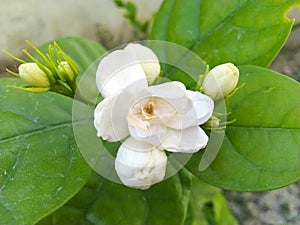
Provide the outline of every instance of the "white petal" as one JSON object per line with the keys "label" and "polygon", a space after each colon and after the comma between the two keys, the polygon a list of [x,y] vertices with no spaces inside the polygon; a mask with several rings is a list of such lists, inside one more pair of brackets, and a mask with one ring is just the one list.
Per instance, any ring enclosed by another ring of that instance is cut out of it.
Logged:
{"label": "white petal", "polygon": [[191,124],[191,126],[194,125],[199,125],[205,123],[212,115],[214,107],[214,101],[208,96],[201,93],[197,91],[193,91],[187,90],[187,93],[190,99],[192,100],[193,104],[193,109],[184,117],[189,117],[195,113],[196,113],[197,118],[197,122],[195,124]]}
{"label": "white petal", "polygon": [[134,44],[130,43],[123,49],[134,56],[135,56],[137,60],[139,60],[142,67],[146,75],[147,80],[149,84],[152,84],[155,79],[159,76],[160,72],[160,66],[159,61],[157,57],[153,51],[149,48],[139,44]]}
{"label": "white petal", "polygon": [[128,136],[129,134],[127,119],[127,115],[132,104],[134,103],[135,99],[139,98],[144,94],[143,90],[139,90],[140,85],[139,84],[140,81],[133,84],[127,88],[120,92],[114,95],[108,97],[102,100],[97,106],[94,112],[94,125],[97,130],[97,136],[101,137],[105,140],[112,141],[118,141]]}
{"label": "white petal", "polygon": [[150,187],[150,186],[163,180],[165,174],[167,162],[167,157],[164,151],[157,150],[151,145],[136,140],[130,137],[122,144],[118,151],[117,156],[115,162],[115,168],[118,175],[122,182],[127,186],[140,189],[146,189]]}
{"label": "white petal", "polygon": [[112,95],[134,83],[140,81],[144,88],[148,86],[146,78],[144,71],[142,67],[136,59],[136,58],[127,52],[123,50],[117,50],[112,52],[102,59],[98,67],[96,74],[96,80],[97,86],[103,97],[107,97]]}
{"label": "white petal", "polygon": [[122,139],[129,135],[126,118],[127,113],[122,113],[118,114],[119,118],[115,118],[119,122],[117,127],[114,126],[115,122],[112,117],[113,113],[115,109],[115,103],[117,95],[115,95],[106,98],[99,103],[96,108],[94,112],[94,125],[97,130],[97,137],[101,137],[105,140],[112,141],[112,142],[121,140]]}
{"label": "white petal", "polygon": [[157,101],[157,107],[155,107],[155,113],[159,118],[163,120],[165,125],[172,128],[179,129],[186,126],[183,124],[186,122],[181,119],[182,115],[186,114],[193,106],[193,104],[189,97],[187,96],[185,87],[182,83],[178,82],[170,82],[164,83],[159,85],[151,86],[147,89],[151,95],[161,98],[161,101]]}
{"label": "white petal", "polygon": [[188,127],[202,124],[208,120],[211,116],[213,111],[214,106],[214,102],[208,96],[204,95],[199,92],[186,90],[184,85],[179,82],[169,82],[149,87],[148,90],[152,95],[162,98],[162,100],[157,102],[155,112],[164,122],[166,126],[176,129],[184,129]]}
{"label": "white petal", "polygon": [[178,113],[178,111],[174,105],[173,106],[172,101],[169,101],[165,99],[159,98],[154,98],[155,107],[154,109],[154,113],[156,117],[160,118],[161,122],[162,120],[164,124],[168,124],[170,120],[172,120],[174,116]]}
{"label": "white petal", "polygon": [[181,82],[175,81],[171,81],[173,82],[168,82],[157,85],[150,86],[148,89],[149,93],[150,93],[154,96],[160,97],[166,99],[176,99],[184,97],[185,95],[186,88],[185,87]]}
{"label": "white petal", "polygon": [[181,130],[169,128],[166,133],[165,139],[161,145],[161,149],[164,149],[168,151],[174,152],[193,153],[198,151],[206,146],[208,141],[208,137],[202,129],[198,126],[193,126],[188,128]]}
{"label": "white petal", "polygon": [[[185,96],[181,97],[179,101],[169,100],[172,104],[174,108],[172,112],[168,107],[164,106],[161,107],[161,114],[165,113],[167,115],[170,115],[168,120],[163,120],[166,121],[166,126],[176,129],[184,129],[193,126],[200,125],[204,123],[211,117],[213,112],[214,104],[213,100],[209,97],[199,92],[186,90],[185,92]],[[184,104],[180,104],[181,101]],[[169,111],[169,114],[165,112]],[[181,107],[184,106],[184,108]]]}
{"label": "white petal", "polygon": [[136,126],[131,126],[129,123],[129,131],[131,136],[137,140],[145,142],[154,145],[152,146],[156,146],[160,145],[164,137],[166,132],[166,128],[164,125],[160,124],[152,124],[144,128],[143,128]]}

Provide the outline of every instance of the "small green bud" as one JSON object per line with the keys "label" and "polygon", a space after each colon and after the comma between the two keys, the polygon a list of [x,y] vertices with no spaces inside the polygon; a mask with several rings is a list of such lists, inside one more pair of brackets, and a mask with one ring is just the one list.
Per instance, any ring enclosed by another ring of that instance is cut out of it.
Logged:
{"label": "small green bud", "polygon": [[58,66],[58,74],[59,78],[63,81],[73,81],[75,75],[72,69],[68,63],[69,62],[63,61],[61,61]]}
{"label": "small green bud", "polygon": [[36,63],[30,62],[29,63],[25,63],[20,65],[18,69],[19,71],[19,77],[29,85],[33,87],[50,87],[51,85],[50,81],[48,77],[43,70],[40,69]]}
{"label": "small green bud", "polygon": [[209,96],[213,99],[218,100],[227,96],[235,89],[238,82],[239,76],[239,71],[237,67],[231,63],[225,63],[227,64],[222,64],[215,67],[211,70],[210,71],[205,77],[202,84],[202,89],[204,93],[205,94]]}
{"label": "small green bud", "polygon": [[216,116],[212,116],[205,124],[205,126],[211,128],[209,129],[214,128],[218,128],[220,125],[220,118],[219,120]]}

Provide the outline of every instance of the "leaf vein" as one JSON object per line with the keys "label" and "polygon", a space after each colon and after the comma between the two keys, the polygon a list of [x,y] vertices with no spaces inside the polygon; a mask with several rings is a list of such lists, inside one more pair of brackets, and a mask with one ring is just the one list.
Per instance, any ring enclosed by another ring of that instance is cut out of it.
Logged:
{"label": "leaf vein", "polygon": [[83,120],[73,121],[68,121],[61,123],[54,124],[50,125],[46,125],[37,129],[35,129],[31,131],[23,133],[19,133],[18,135],[14,135],[10,137],[5,137],[7,138],[0,139],[0,144],[10,141],[14,141],[13,140],[21,137],[25,137],[34,135],[42,132],[46,132],[51,131],[57,129],[73,126],[71,125],[76,124],[80,124],[88,122],[86,121],[91,121],[88,119],[84,121]]}
{"label": "leaf vein", "polygon": [[239,10],[246,6],[248,2],[246,0],[244,3],[237,7],[234,11],[221,21],[203,36],[200,39],[200,37],[196,40],[195,41],[194,45],[190,47],[190,51],[191,49],[192,51],[198,47],[201,43],[201,41],[205,40],[209,36],[210,36],[217,30],[225,24],[223,23],[225,23],[238,13]]}

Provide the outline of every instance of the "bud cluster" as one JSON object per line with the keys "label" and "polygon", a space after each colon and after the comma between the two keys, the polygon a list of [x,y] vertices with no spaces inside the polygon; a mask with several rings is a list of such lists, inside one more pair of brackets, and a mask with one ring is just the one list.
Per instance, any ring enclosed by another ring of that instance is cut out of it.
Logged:
{"label": "bud cluster", "polygon": [[49,44],[48,48],[48,52],[45,54],[43,53],[29,41],[26,41],[28,45],[34,49],[37,56],[35,57],[25,50],[22,51],[29,57],[31,61],[27,62],[14,56],[9,53],[4,51],[8,55],[21,63],[18,69],[18,74],[8,69],[5,70],[13,75],[21,78],[28,86],[16,86],[16,88],[32,92],[44,92],[51,91],[59,93],[68,96],[73,97],[75,93],[76,89],[76,78],[78,74],[78,68],[76,64],[61,48],[56,42]]}

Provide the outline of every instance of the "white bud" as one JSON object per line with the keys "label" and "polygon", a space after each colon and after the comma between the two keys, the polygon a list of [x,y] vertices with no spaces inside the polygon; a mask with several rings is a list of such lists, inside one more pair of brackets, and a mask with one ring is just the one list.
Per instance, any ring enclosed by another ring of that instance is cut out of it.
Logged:
{"label": "white bud", "polygon": [[206,75],[202,84],[202,89],[204,93],[205,94],[211,97],[212,99],[217,100],[224,98],[228,95],[235,89],[238,82],[239,76],[239,71],[237,67],[231,63],[225,63],[227,64],[222,64],[215,67]]}
{"label": "white bud", "polygon": [[130,137],[122,144],[118,151],[117,156],[115,162],[115,168],[118,175],[123,184],[127,186],[135,188],[144,190],[149,188],[150,186],[163,180],[165,174],[167,162],[167,157],[164,151],[153,149],[153,146],[146,143],[138,141]]}
{"label": "white bud", "polygon": [[139,44],[134,44],[130,43],[123,49],[126,51],[136,58],[139,62],[145,72],[146,78],[149,84],[152,84],[154,81],[159,75],[161,70],[160,66],[159,61],[155,53],[149,48]]}
{"label": "white bud", "polygon": [[44,72],[44,71],[40,69],[36,63],[31,62],[29,63],[25,63],[20,65],[18,69],[20,78],[24,81],[29,85],[35,87],[50,87],[51,84],[48,77],[47,76]]}

